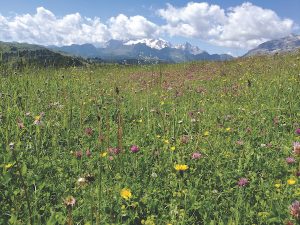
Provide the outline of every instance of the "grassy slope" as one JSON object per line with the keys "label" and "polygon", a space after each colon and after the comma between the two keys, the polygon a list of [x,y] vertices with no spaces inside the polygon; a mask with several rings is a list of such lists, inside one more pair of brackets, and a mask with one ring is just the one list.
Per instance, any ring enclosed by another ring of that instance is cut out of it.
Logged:
{"label": "grassy slope", "polygon": [[[62,201],[68,195],[74,196],[77,201],[72,213],[74,222],[82,224],[93,221],[99,224],[140,224],[143,219],[144,224],[198,224],[280,224],[291,218],[288,207],[294,199],[299,199],[299,184],[295,176],[300,159],[293,165],[287,165],[285,158],[292,155],[292,143],[299,139],[294,132],[300,121],[299,104],[300,66],[299,54],[281,56],[261,57],[224,62],[194,63],[148,67],[121,67],[105,66],[91,69],[27,70],[20,76],[0,77],[1,100],[0,105],[0,161],[2,173],[0,177],[0,223],[6,225],[8,221],[23,224],[29,221],[29,216],[24,189],[27,190],[34,224],[64,224],[68,215]],[[116,85],[120,88],[121,101],[119,109],[122,115],[123,127],[123,146],[125,151],[109,160],[108,155],[100,158],[100,154],[105,153],[108,146],[117,147],[118,116]],[[76,185],[77,179],[89,173],[95,176],[95,181],[83,187]],[[119,194],[122,188],[130,188],[133,197],[126,202]],[[182,174],[174,170],[175,163],[187,164],[190,168]],[[45,112],[41,126],[33,125],[34,117]],[[241,188],[236,185],[240,177],[246,177],[250,184]],[[199,151],[205,156],[198,160],[191,160],[191,153]],[[140,145],[140,152],[133,154],[128,150],[132,144]],[[15,142],[15,153],[18,163],[9,149],[9,142]],[[74,151],[83,150],[83,156],[80,161],[74,157]],[[94,128],[93,136],[87,136],[84,131],[88,127]],[[84,153],[87,148],[91,149],[92,157],[88,158]],[[181,143],[182,135],[188,135],[188,143]],[[286,184],[291,177],[297,181],[295,185]],[[20,130],[17,126],[17,121],[24,123],[25,128]],[[98,135],[104,135],[104,142],[99,141]],[[237,145],[237,140],[242,140],[244,145]],[[25,186],[22,182],[18,167],[21,171]],[[25,112],[30,112],[30,116],[25,116]],[[274,184],[282,184],[278,189]]]}

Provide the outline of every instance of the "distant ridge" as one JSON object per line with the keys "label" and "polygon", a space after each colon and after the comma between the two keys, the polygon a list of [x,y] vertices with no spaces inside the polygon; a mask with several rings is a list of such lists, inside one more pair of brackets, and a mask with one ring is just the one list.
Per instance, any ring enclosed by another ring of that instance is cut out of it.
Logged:
{"label": "distant ridge", "polygon": [[210,54],[202,50],[195,46],[193,46],[188,42],[182,45],[176,45],[174,46],[170,43],[162,39],[142,39],[138,40],[134,40],[125,42],[117,40],[111,40],[106,43],[103,47],[98,48],[91,44],[87,44],[79,45],[74,44],[69,46],[64,46],[60,47],[54,46],[49,46],[50,49],[86,58],[100,58],[104,61],[113,61],[118,62],[131,60],[136,61],[150,60],[155,61],[162,61],[170,63],[176,63],[190,61],[198,61],[203,60],[216,61],[220,61],[233,59],[232,55],[224,54],[219,55],[217,54]]}
{"label": "distant ridge", "polygon": [[261,44],[257,47],[247,52],[244,56],[244,57],[258,55],[262,55],[279,53],[292,51],[296,50],[300,48],[300,35],[299,35],[292,34],[288,36],[283,38],[278,39],[265,42]]}

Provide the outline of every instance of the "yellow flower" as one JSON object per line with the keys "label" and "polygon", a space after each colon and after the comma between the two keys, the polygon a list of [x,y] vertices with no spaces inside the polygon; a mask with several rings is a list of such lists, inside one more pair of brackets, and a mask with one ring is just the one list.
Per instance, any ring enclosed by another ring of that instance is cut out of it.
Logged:
{"label": "yellow flower", "polygon": [[227,129],[226,127],[226,131],[229,131],[227,132],[231,131],[231,129],[229,126]]}
{"label": "yellow flower", "polygon": [[165,139],[164,142],[165,144],[169,144],[169,140]]}
{"label": "yellow flower", "polygon": [[209,131],[205,131],[204,134],[204,136],[209,136],[210,132],[209,134]]}
{"label": "yellow flower", "polygon": [[35,115],[35,120],[38,121],[40,121],[41,117],[40,115],[36,116]]}
{"label": "yellow flower", "polygon": [[106,157],[108,153],[106,152],[102,152],[101,154],[100,152],[100,157]]}
{"label": "yellow flower", "polygon": [[8,165],[7,163],[4,167],[6,168],[4,169],[8,169],[12,167],[13,165],[14,164],[10,163]]}
{"label": "yellow flower", "polygon": [[188,165],[180,164],[176,164],[174,167],[176,171],[185,171],[189,168]]}
{"label": "yellow flower", "polygon": [[160,139],[158,138],[162,137],[160,135],[156,135],[156,138]]}
{"label": "yellow flower", "polygon": [[160,105],[164,105],[165,104],[163,100],[162,102],[161,100]]}
{"label": "yellow flower", "polygon": [[280,183],[276,183],[274,186],[276,187],[274,188],[280,188],[281,186],[281,184]]}
{"label": "yellow flower", "polygon": [[294,185],[296,182],[296,180],[292,178],[290,179],[288,179],[287,182],[289,185]]}
{"label": "yellow flower", "polygon": [[171,151],[175,151],[176,147],[174,146],[173,145],[170,149]]}
{"label": "yellow flower", "polygon": [[123,188],[120,192],[121,197],[125,199],[126,200],[130,199],[132,196],[132,194],[130,190],[131,189]]}
{"label": "yellow flower", "polygon": [[138,123],[142,123],[143,121],[144,120],[140,119],[139,118]]}

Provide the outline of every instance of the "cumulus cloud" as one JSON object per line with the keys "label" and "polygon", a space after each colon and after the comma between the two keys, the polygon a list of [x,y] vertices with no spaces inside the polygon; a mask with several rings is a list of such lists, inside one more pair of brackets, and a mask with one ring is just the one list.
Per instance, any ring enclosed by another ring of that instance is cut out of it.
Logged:
{"label": "cumulus cloud", "polygon": [[292,32],[294,24],[292,20],[280,18],[274,11],[256,6],[248,2],[238,6],[230,8],[226,10],[217,5],[210,5],[206,2],[200,3],[190,2],[185,7],[177,8],[169,4],[168,4],[166,8],[158,10],[158,14],[168,23],[162,27],[165,32],[175,37],[175,35],[193,38],[198,38],[205,41],[221,46],[248,49],[252,48],[263,42],[268,40],[285,36]]}
{"label": "cumulus cloud", "polygon": [[34,15],[27,14],[23,15],[18,15],[11,18],[7,18],[0,15],[0,40],[9,41],[13,41],[33,43],[45,45],[69,45],[74,43],[78,44],[89,43],[100,45],[113,38],[123,40],[148,37],[156,35],[159,30],[158,26],[141,16],[128,17],[122,14],[112,18],[106,23],[101,22],[99,17],[91,18],[82,17],[79,13],[77,13],[66,15],[62,18],[58,18],[50,11],[42,7],[39,7]]}
{"label": "cumulus cloud", "polygon": [[245,49],[250,49],[265,41],[285,36],[291,33],[293,29],[297,26],[292,20],[281,18],[273,11],[268,9],[264,9],[250,3],[247,3],[227,9],[223,9],[218,5],[211,5],[205,2],[189,2],[185,7],[176,7],[168,3],[166,7],[157,11],[157,13],[165,22],[161,25],[155,24],[144,17],[139,15],[129,17],[123,14],[112,17],[103,23],[98,17],[92,18],[84,17],[78,13],[66,15],[62,17],[58,17],[50,11],[42,7],[37,8],[36,13],[32,15],[30,14],[17,15],[12,17],[5,17],[0,14],[0,40],[7,41],[13,41],[33,43],[45,45],[64,45],[90,43],[97,45],[102,45],[107,41],[111,39],[123,40],[125,41],[146,38],[157,38],[161,35],[172,36],[179,36],[189,38],[195,38],[215,45]]}

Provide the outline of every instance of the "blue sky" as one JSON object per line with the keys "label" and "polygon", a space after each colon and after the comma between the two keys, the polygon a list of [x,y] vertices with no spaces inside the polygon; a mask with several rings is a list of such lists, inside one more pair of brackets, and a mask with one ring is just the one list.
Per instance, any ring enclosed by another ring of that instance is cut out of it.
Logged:
{"label": "blue sky", "polygon": [[[40,44],[52,44],[50,40],[43,40],[43,34],[46,38],[47,29],[51,29],[48,33],[52,35],[58,45],[76,42],[74,35],[63,40],[66,35],[59,30],[54,30],[50,27],[44,29],[41,17],[46,17],[50,13],[54,15],[56,19],[61,19],[68,15],[73,15],[78,12],[83,19],[87,17],[93,19],[99,17],[102,24],[98,26],[99,39],[93,33],[87,35],[86,28],[83,32],[85,37],[78,37],[79,43],[87,42],[100,43],[111,37],[122,39],[122,34],[117,34],[118,26],[123,26],[127,17],[126,24],[131,28],[138,25],[140,29],[134,29],[123,38],[131,39],[152,36],[156,38],[161,37],[175,44],[188,41],[211,53],[225,53],[230,52],[236,55],[242,54],[260,42],[294,33],[299,33],[300,15],[300,0],[259,0],[249,1],[251,5],[245,5],[246,1],[236,0],[219,0],[207,1],[208,7],[197,4],[203,1],[194,1],[193,5],[191,1],[175,0],[171,1],[121,0],[102,1],[98,0],[50,0],[46,1],[28,0],[13,0],[1,1],[0,16],[2,16],[2,25],[0,17],[0,39],[7,41],[15,41],[34,42]],[[75,23],[68,21],[68,25],[61,20],[61,26],[70,29],[86,24],[92,27],[88,32],[92,32],[93,28],[90,21],[83,21]],[[38,7],[42,7],[46,11],[41,11],[39,19],[35,18]],[[264,20],[264,15],[260,19],[255,17],[264,13],[268,19]],[[243,21],[241,28],[234,20]],[[209,27],[202,21],[207,21],[214,26]],[[135,18],[138,14],[145,19],[141,23],[141,18]],[[124,14],[126,18],[118,18],[119,14]],[[214,9],[211,5],[217,5],[219,9]],[[32,18],[28,19],[24,14],[29,14]],[[228,15],[234,10],[235,15]],[[171,4],[173,8],[168,7],[167,3]],[[111,18],[115,18],[112,26]],[[145,25],[145,31],[140,28]],[[223,9],[225,16],[221,15]],[[212,14],[210,10],[216,10]],[[247,28],[250,24],[252,29]],[[159,28],[160,32],[154,30]],[[247,11],[247,16],[243,16]],[[239,29],[243,31],[239,33]]]}

